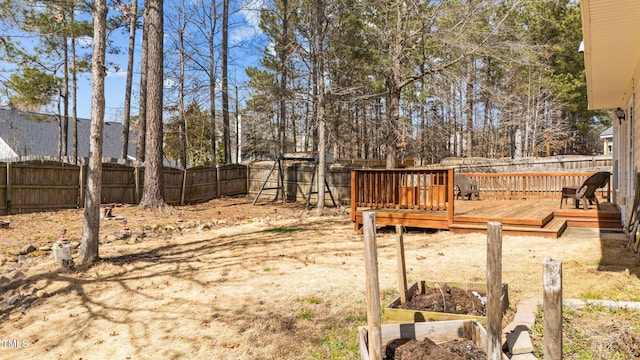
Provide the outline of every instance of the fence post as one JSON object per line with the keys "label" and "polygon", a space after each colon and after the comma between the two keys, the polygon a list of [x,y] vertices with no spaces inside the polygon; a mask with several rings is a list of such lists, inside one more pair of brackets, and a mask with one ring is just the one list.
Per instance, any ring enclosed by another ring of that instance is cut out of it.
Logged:
{"label": "fence post", "polygon": [[85,196],[85,173],[84,168],[85,170],[85,165],[80,165],[79,178],[79,202],[78,207],[80,208],[84,208]]}
{"label": "fence post", "polygon": [[487,313],[487,360],[502,360],[501,332],[502,312],[501,292],[502,284],[502,224],[499,222],[488,222],[487,227]]}
{"label": "fence post", "polygon": [[374,360],[382,360],[381,345],[381,326],[380,303],[379,284],[378,279],[377,246],[375,222],[375,212],[371,211],[363,212],[364,239],[365,255],[365,264],[367,295],[368,342],[369,359]]}
{"label": "fence post", "polygon": [[543,261],[543,293],[544,329],[543,333],[544,341],[544,359],[553,360],[557,360],[562,359],[562,264],[561,260],[554,260],[546,257]]}
{"label": "fence post", "polygon": [[135,166],[134,171],[134,177],[135,187],[134,194],[135,198],[134,200],[135,204],[139,204],[140,200],[140,170],[139,172],[140,167],[139,166]]}
{"label": "fence post", "polygon": [[249,194],[250,192],[250,168],[249,164],[251,163],[249,163],[245,166],[246,172],[245,170],[246,182],[246,193]]}
{"label": "fence post", "polygon": [[184,169],[183,171],[183,175],[181,192],[181,196],[180,205],[184,205],[185,194],[186,190],[187,171],[187,169]]}
{"label": "fence post", "polygon": [[217,198],[220,198],[221,196],[221,186],[220,173],[221,173],[220,169],[220,165],[216,164],[216,186]]}
{"label": "fence post", "polygon": [[11,215],[11,166],[10,162],[7,162],[6,167],[6,203],[5,205],[6,215]]}

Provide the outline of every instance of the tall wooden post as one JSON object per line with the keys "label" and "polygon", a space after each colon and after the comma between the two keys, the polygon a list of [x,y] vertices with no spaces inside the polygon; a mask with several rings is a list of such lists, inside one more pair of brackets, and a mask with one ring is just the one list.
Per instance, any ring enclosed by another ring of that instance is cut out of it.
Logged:
{"label": "tall wooden post", "polygon": [[404,250],[403,233],[403,229],[402,225],[397,224],[396,227],[396,240],[397,262],[398,284],[398,289],[400,294],[401,304],[405,306],[407,299],[407,289],[406,270]]}
{"label": "tall wooden post", "polygon": [[502,286],[502,224],[499,222],[489,222],[487,225],[487,269],[486,267],[487,278],[487,360],[502,360],[501,332],[502,312],[501,292]]}
{"label": "tall wooden post", "polygon": [[544,360],[558,360],[562,359],[562,261],[546,258],[543,261],[543,293],[544,329],[543,333],[544,339]]}
{"label": "tall wooden post", "polygon": [[375,212],[371,211],[363,212],[364,241],[365,253],[366,286],[367,288],[367,308],[368,330],[368,344],[369,358],[373,360],[382,360],[381,343],[381,330],[380,299],[378,273],[377,252],[377,246],[375,220]]}

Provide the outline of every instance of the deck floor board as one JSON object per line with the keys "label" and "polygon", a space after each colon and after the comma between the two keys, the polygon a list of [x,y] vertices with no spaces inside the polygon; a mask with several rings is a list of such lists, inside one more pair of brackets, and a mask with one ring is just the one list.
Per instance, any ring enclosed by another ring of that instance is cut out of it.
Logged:
{"label": "deck floor board", "polygon": [[[598,210],[594,204],[587,210],[573,208],[573,204],[565,204],[561,210],[559,201],[539,200],[497,200],[482,199],[478,200],[455,200],[453,224],[448,224],[442,220],[447,213],[440,211],[430,211],[410,209],[404,210],[376,210],[377,218],[379,216],[383,225],[398,223],[408,226],[442,229],[446,229],[457,232],[486,231],[486,223],[492,221],[502,222],[504,230],[517,234],[539,236],[560,237],[567,225],[598,228],[621,228],[620,213],[615,205],[603,202]],[[361,212],[367,209],[357,209],[356,226],[361,222]]]}

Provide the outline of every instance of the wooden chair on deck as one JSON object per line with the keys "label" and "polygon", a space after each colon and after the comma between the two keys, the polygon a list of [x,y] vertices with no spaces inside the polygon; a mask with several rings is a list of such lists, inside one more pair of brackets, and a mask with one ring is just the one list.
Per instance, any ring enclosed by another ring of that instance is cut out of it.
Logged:
{"label": "wooden chair on deck", "polygon": [[588,210],[588,203],[591,204],[596,203],[597,210],[599,208],[599,204],[595,194],[596,190],[605,186],[609,181],[610,177],[610,173],[605,171],[606,172],[598,172],[590,176],[584,181],[582,185],[576,186],[568,186],[562,188],[562,194],[560,208],[562,208],[563,200],[566,204],[566,199],[574,199],[575,208],[579,208],[579,203],[582,203],[584,210]]}
{"label": "wooden chair on deck", "polygon": [[479,201],[479,191],[478,185],[472,184],[471,179],[467,176],[463,174],[455,174],[454,178],[455,188],[457,193],[455,198],[461,198],[463,199],[468,198],[470,201],[474,194]]}

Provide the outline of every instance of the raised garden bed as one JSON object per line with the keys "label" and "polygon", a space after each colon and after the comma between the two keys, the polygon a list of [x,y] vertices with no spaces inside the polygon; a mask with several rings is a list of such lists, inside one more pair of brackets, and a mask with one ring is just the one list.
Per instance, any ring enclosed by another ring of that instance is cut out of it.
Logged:
{"label": "raised garden bed", "polygon": [[[446,349],[452,345],[460,350],[460,346],[455,345],[454,341],[465,341],[463,351],[468,351],[477,355],[471,359],[486,358],[486,352],[487,334],[485,328],[476,320],[451,320],[449,321],[423,322],[419,323],[387,324],[381,326],[381,340],[383,359],[388,360],[394,359],[394,351],[402,344],[412,339],[422,342],[413,345],[411,350],[416,350],[421,353],[412,357],[412,353],[402,352],[402,359],[410,359],[415,358],[440,360],[448,359]],[[369,360],[368,345],[368,331],[366,325],[358,328],[360,356],[362,360]],[[421,352],[420,346],[428,347],[426,351]],[[432,357],[425,357],[425,353],[430,353]],[[455,353],[451,352],[451,358],[455,358]],[[438,344],[437,350],[432,344]],[[423,341],[427,338],[432,341]]]}
{"label": "raised garden bed", "polygon": [[[402,308],[400,297],[395,298],[384,310],[384,318],[386,323],[399,323],[422,322],[449,320],[476,320],[485,326],[487,321],[485,307],[477,296],[486,297],[487,285],[483,283],[445,282],[436,283],[421,281],[412,284],[407,290],[407,304]],[[508,284],[503,284],[501,298],[502,304],[501,308],[504,313],[509,307]],[[420,302],[426,307],[420,307]]]}

